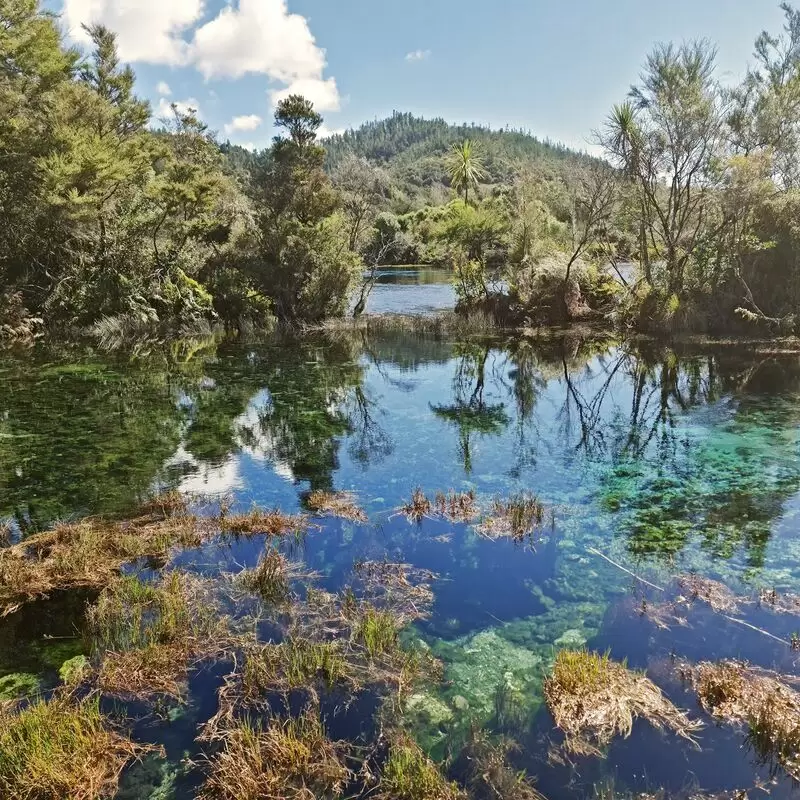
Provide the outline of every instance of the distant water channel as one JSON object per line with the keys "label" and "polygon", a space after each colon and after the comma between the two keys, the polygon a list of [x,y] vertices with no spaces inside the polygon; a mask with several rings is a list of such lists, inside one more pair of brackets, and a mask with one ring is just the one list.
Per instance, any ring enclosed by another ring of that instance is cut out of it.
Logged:
{"label": "distant water channel", "polygon": [[420,267],[388,268],[380,270],[378,278],[369,298],[366,309],[368,313],[399,313],[416,315],[454,309],[456,298],[452,283],[452,272],[448,270]]}
{"label": "distant water channel", "polygon": [[[355,491],[370,520],[364,524],[325,519],[293,555],[318,573],[321,587],[334,592],[347,585],[355,560],[406,562],[436,573],[432,614],[405,635],[443,660],[445,681],[416,695],[408,725],[431,755],[444,760],[471,724],[515,738],[514,767],[526,770],[549,798],[620,797],[663,789],[678,797],[766,786],[771,796],[791,796],[792,785],[746,748],[743,731],[715,725],[673,671],[676,659],[743,658],[761,666],[797,673],[797,653],[756,628],[788,642],[800,619],[749,604],[739,615],[751,628],[697,606],[682,624],[662,628],[645,612],[660,596],[629,573],[664,587],[679,573],[695,573],[722,581],[738,593],[753,594],[760,588],[800,592],[800,359],[797,354],[772,354],[732,345],[669,347],[604,340],[495,338],[454,340],[412,332],[371,335],[336,333],[262,344],[227,341],[149,349],[129,358],[66,348],[0,355],[0,518],[11,521],[17,537],[84,514],[124,514],[155,488],[176,488],[193,495],[230,496],[238,509],[256,503],[294,513],[310,489]],[[542,681],[559,647],[604,649],[648,673],[673,701],[704,722],[698,747],[637,721],[629,738],[615,740],[604,757],[554,764],[547,754],[559,735],[542,700]],[[81,652],[85,595],[60,595],[0,620],[0,677],[23,672],[52,687],[61,662]],[[123,798],[189,798],[198,776],[180,766],[184,753],[195,754],[197,725],[211,716],[226,664],[197,671],[187,705],[137,727],[137,736],[166,745],[169,763],[150,760],[126,773]],[[520,491],[534,492],[552,515],[537,542],[488,541],[466,525],[426,519],[414,525],[396,512],[415,489],[475,491],[482,503]],[[453,306],[453,289],[439,272],[406,270],[383,274],[370,300],[370,311],[419,313]],[[216,544],[176,556],[175,565],[215,578],[257,563],[266,541],[259,537]],[[516,703],[514,731],[500,730],[498,698]]]}

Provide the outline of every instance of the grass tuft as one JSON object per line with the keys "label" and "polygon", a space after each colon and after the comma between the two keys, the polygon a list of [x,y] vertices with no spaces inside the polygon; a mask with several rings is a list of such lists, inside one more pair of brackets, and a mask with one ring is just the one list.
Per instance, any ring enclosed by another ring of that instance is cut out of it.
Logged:
{"label": "grass tuft", "polygon": [[205,582],[196,577],[172,571],[164,576],[158,584],[148,584],[129,576],[120,578],[101,594],[96,604],[87,610],[88,642],[91,651],[101,663],[97,683],[104,692],[123,696],[144,698],[159,694],[180,696],[190,660],[200,660],[224,653],[229,635],[227,618],[221,616]]}
{"label": "grass tuft", "polygon": [[219,517],[219,523],[222,533],[238,535],[264,534],[274,537],[294,536],[301,537],[309,530],[309,522],[307,517],[301,514],[295,515],[286,514],[277,509],[265,511],[258,508],[254,508],[249,511],[241,514],[227,514]]}
{"label": "grass tuft", "polygon": [[344,744],[331,741],[326,734],[318,710],[309,708],[300,717],[283,720],[273,719],[267,727],[248,718],[237,720],[218,734],[222,748],[208,759],[208,774],[199,796],[208,800],[307,800],[339,797],[352,776],[344,761],[346,753]]}
{"label": "grass tuft", "polygon": [[399,633],[395,616],[388,611],[378,610],[371,606],[367,606],[360,615],[354,631],[354,635],[357,642],[364,646],[371,659],[395,650],[397,646]]}
{"label": "grass tuft", "polygon": [[800,693],[791,687],[775,673],[765,671],[737,661],[725,661],[718,663],[707,662],[681,670],[692,681],[702,707],[716,718],[732,724],[746,726],[748,730],[747,740],[760,762],[771,765],[773,769],[781,767],[795,780],[800,780]]}
{"label": "grass tuft", "polygon": [[495,500],[489,513],[477,528],[480,533],[490,538],[500,538],[507,537],[517,541],[521,541],[532,535],[543,525],[545,508],[534,496],[528,493],[523,493],[510,497],[507,501]]}
{"label": "grass tuft", "polygon": [[575,754],[596,755],[617,735],[627,736],[631,733],[634,718],[642,717],[658,728],[664,728],[692,741],[692,734],[700,727],[700,723],[691,720],[665,697],[659,688],[642,673],[629,670],[625,664],[612,661],[608,655],[581,650],[563,649],[557,654],[551,675],[543,682],[545,699],[556,724],[565,734],[565,748]]}
{"label": "grass tuft", "polygon": [[171,548],[178,545],[189,547],[199,546],[208,536],[207,527],[194,517],[181,516],[155,520],[151,517],[143,517],[128,522],[116,523],[92,519],[58,526],[49,531],[32,536],[17,544],[0,550],[0,614],[6,615],[14,612],[25,603],[45,597],[54,591],[81,588],[101,589],[116,579],[122,566],[136,559],[148,557],[166,559]]}
{"label": "grass tuft", "polygon": [[145,752],[147,748],[137,745],[113,729],[100,710],[98,697],[90,697],[78,702],[68,695],[56,695],[48,700],[36,700],[24,707],[0,706],[0,797],[16,800],[92,800],[115,797],[121,771],[128,763]]}
{"label": "grass tuft", "polygon": [[448,782],[434,762],[429,759],[409,735],[397,731],[392,737],[388,756],[381,770],[379,782],[374,797],[378,800],[456,800],[466,797],[455,784]]}
{"label": "grass tuft", "polygon": [[291,568],[289,563],[285,557],[275,549],[268,549],[261,557],[257,566],[253,569],[243,571],[238,577],[240,584],[248,591],[258,595],[266,603],[273,606],[279,606],[288,602],[291,597],[290,580]]}
{"label": "grass tuft", "polygon": [[354,494],[347,492],[328,492],[320,490],[314,490],[306,497],[306,504],[310,511],[318,515],[342,518],[351,521],[363,523],[368,522],[368,518],[363,509],[359,507]]}

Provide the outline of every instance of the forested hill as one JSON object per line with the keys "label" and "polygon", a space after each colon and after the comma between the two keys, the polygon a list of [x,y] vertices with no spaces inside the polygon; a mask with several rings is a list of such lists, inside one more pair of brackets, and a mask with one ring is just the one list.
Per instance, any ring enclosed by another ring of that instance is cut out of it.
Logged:
{"label": "forested hill", "polygon": [[331,167],[336,167],[347,154],[354,154],[374,162],[386,164],[416,161],[431,156],[442,156],[453,143],[468,139],[480,142],[487,154],[487,160],[550,159],[559,160],[588,158],[562,145],[540,140],[527,132],[514,130],[494,130],[474,124],[453,125],[441,118],[428,119],[401,112],[394,112],[391,117],[366,123],[355,129],[326,138],[324,143],[328,153],[328,162]]}

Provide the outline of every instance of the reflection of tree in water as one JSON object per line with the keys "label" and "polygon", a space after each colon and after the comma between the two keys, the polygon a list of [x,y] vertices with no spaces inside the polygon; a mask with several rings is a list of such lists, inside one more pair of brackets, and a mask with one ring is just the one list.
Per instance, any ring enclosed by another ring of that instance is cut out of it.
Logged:
{"label": "reflection of tree in water", "polygon": [[305,337],[254,348],[245,355],[236,347],[220,352],[220,359],[208,369],[218,388],[198,399],[186,440],[186,449],[198,459],[223,459],[244,448],[273,463],[285,466],[296,481],[308,481],[312,489],[331,489],[333,474],[339,465],[338,454],[341,439],[351,433],[354,427],[346,406],[354,391],[361,391],[363,370],[348,340]]}
{"label": "reflection of tree in water", "polygon": [[[775,396],[797,386],[800,376],[797,363],[758,359],[729,350],[698,356],[690,353],[681,358],[671,350],[624,348],[577,371],[569,369],[567,358],[561,359],[565,392],[561,416],[565,434],[586,457],[609,464],[603,500],[608,509],[621,511],[620,528],[627,537],[630,550],[638,555],[675,556],[695,538],[714,556],[728,558],[743,548],[751,565],[761,566],[775,519],[800,483],[800,469],[795,461],[796,436],[783,433],[796,428],[800,415],[796,400],[783,402]],[[621,385],[628,388],[628,409],[614,399]],[[708,417],[696,410],[702,406],[715,406]]]}
{"label": "reflection of tree in water", "polygon": [[18,360],[9,358],[1,364],[3,387],[0,406],[0,518],[13,517],[25,533],[47,527],[57,521],[87,514],[113,514],[128,511],[147,491],[165,459],[172,454],[180,441],[183,413],[176,400],[183,384],[195,382],[202,373],[202,359],[183,358],[179,352],[168,351],[132,360],[79,356],[66,352],[41,352]]}
{"label": "reflection of tree in water", "polygon": [[454,398],[452,404],[432,404],[431,408],[438,417],[453,424],[458,430],[460,455],[466,472],[470,474],[472,467],[472,440],[476,434],[481,436],[501,434],[511,422],[503,403],[488,403],[485,398],[487,362],[492,348],[487,344],[466,344],[458,346],[461,351],[453,382],[453,392]]}

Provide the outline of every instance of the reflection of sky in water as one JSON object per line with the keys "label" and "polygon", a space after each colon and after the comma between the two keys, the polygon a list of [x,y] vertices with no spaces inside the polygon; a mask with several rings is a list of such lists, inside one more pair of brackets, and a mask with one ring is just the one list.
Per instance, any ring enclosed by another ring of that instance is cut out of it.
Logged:
{"label": "reflection of sky in water", "polygon": [[[70,516],[104,499],[120,508],[154,482],[195,494],[233,495],[239,507],[258,503],[294,512],[310,487],[355,491],[372,519],[369,527],[325,520],[300,553],[329,590],[344,586],[355,558],[404,560],[440,574],[432,616],[414,631],[444,660],[448,682],[438,699],[450,708],[462,700],[480,714],[492,706],[496,682],[507,679],[521,688],[535,716],[526,765],[553,797],[566,796],[569,777],[543,765],[537,735],[550,730],[539,708],[542,676],[556,647],[585,642],[650,670],[675,700],[688,707],[693,701],[666,673],[671,652],[691,658],[740,657],[792,669],[793,654],[743,626],[724,625],[718,615],[698,611],[689,627],[659,632],[637,613],[643,590],[631,577],[591,553],[592,547],[663,585],[678,571],[694,570],[726,581],[741,591],[744,585],[800,589],[798,430],[800,426],[800,369],[795,359],[765,360],[728,348],[699,349],[686,357],[628,346],[585,346],[565,341],[444,341],[412,332],[365,338],[315,339],[279,346],[227,344],[168,373],[104,364],[78,369],[43,367],[31,386],[15,373],[5,403],[25,398],[25,404],[6,408],[0,442],[0,494],[31,499],[28,515]],[[427,491],[474,488],[483,503],[526,489],[555,509],[555,524],[534,548],[484,540],[463,526],[427,521],[419,529],[394,512],[418,485]],[[739,788],[753,771],[736,732],[706,730],[712,754],[700,754],[638,726],[630,740],[613,745],[607,767],[644,792],[648,778],[680,790],[692,770],[706,788]],[[265,544],[257,537],[178,556],[177,563],[214,574],[256,564]],[[798,621],[751,607],[745,619],[787,639]],[[72,403],[76,415],[49,429],[51,415]],[[593,766],[571,796],[580,796],[599,774]],[[49,470],[34,471],[39,462],[59,471],[60,480],[48,483]],[[73,500],[63,485],[92,488]],[[60,634],[54,614],[46,634]]]}

